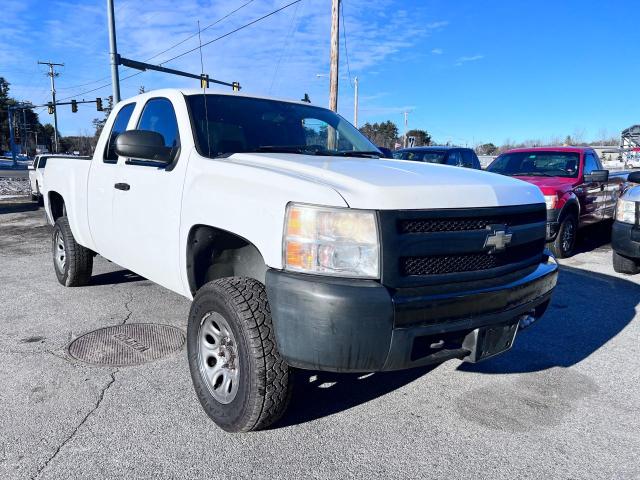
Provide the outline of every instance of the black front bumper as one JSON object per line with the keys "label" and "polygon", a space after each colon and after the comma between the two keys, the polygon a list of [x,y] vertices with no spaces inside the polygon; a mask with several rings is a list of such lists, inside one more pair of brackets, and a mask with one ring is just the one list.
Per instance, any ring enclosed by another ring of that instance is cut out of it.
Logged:
{"label": "black front bumper", "polygon": [[640,259],[640,226],[615,221],[612,228],[612,249],[619,254],[629,258]]}
{"label": "black front bumper", "polygon": [[267,271],[266,284],[279,351],[290,365],[300,368],[319,370],[364,372],[402,369],[435,363],[454,358],[479,359],[475,351],[478,335],[485,335],[484,326],[515,333],[519,319],[534,312],[549,300],[557,279],[557,263],[551,258],[545,262],[503,278],[448,288],[440,286],[390,289],[373,280],[355,280],[289,273],[273,270]]}

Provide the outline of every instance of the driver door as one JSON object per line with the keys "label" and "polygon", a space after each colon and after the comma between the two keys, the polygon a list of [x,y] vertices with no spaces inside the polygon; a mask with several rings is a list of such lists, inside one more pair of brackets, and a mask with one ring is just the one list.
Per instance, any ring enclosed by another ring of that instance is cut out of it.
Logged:
{"label": "driver door", "polygon": [[584,152],[584,164],[582,177],[584,181],[580,187],[582,191],[581,200],[581,222],[586,223],[595,223],[600,221],[603,217],[603,205],[602,201],[606,184],[603,182],[599,182],[588,180],[587,176],[591,174],[594,170],[600,170],[599,166],[594,157],[590,152]]}
{"label": "driver door", "polygon": [[179,291],[182,287],[179,271],[179,233],[182,193],[188,153],[180,151],[180,138],[175,110],[171,100],[162,96],[146,100],[135,129],[153,131],[163,135],[165,146],[175,148],[175,157],[169,165],[160,165],[156,162],[129,158],[120,160],[112,187],[114,194],[114,230],[118,236],[117,240],[123,261],[123,266],[172,290]]}

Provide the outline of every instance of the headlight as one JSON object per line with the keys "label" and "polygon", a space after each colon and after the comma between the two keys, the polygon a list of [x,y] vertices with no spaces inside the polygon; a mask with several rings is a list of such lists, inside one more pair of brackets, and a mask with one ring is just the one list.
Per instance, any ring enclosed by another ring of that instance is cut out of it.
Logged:
{"label": "headlight", "polygon": [[544,197],[546,205],[546,209],[549,210],[555,209],[555,208],[557,201],[557,195],[545,195]]}
{"label": "headlight", "polygon": [[637,221],[637,203],[629,200],[619,199],[617,203],[616,212],[616,220],[626,223],[635,224]]}
{"label": "headlight", "polygon": [[284,265],[287,270],[291,271],[347,277],[372,278],[379,278],[379,248],[377,222],[374,212],[337,208],[291,204],[287,207],[283,245]]}

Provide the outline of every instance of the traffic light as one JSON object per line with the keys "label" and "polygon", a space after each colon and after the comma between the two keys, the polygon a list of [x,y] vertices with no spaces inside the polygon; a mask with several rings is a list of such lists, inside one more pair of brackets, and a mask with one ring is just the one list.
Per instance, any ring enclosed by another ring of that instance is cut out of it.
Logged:
{"label": "traffic light", "polygon": [[102,98],[98,98],[100,97],[96,98],[96,107],[97,111],[103,111]]}
{"label": "traffic light", "polygon": [[48,102],[47,106],[49,115],[50,114],[54,114],[55,110],[55,106],[52,102]]}
{"label": "traffic light", "polygon": [[239,91],[241,87],[240,86],[239,82],[232,82],[232,87],[233,91]]}
{"label": "traffic light", "polygon": [[200,80],[201,78],[201,88],[206,89],[204,88],[208,88],[209,84],[209,75],[207,74],[202,74]]}
{"label": "traffic light", "polygon": [[71,100],[71,109],[73,113],[76,113],[78,110],[77,104],[76,100]]}

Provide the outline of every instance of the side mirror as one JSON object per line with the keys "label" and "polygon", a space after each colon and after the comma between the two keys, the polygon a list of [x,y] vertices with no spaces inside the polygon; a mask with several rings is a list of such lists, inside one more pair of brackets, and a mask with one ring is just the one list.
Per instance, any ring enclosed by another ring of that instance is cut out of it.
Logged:
{"label": "side mirror", "polygon": [[162,135],[156,132],[143,130],[131,130],[120,133],[116,138],[115,143],[115,150],[117,155],[135,159],[148,160],[168,164],[172,162],[171,153],[172,149],[166,146]]}
{"label": "side mirror", "polygon": [[28,170],[35,170],[35,166],[33,165],[28,165]]}
{"label": "side mirror", "polygon": [[627,179],[629,183],[630,182],[640,184],[640,171],[636,171],[629,174]]}
{"label": "side mirror", "polygon": [[607,182],[609,177],[609,170],[594,170],[589,174],[585,174],[584,177],[585,182]]}

